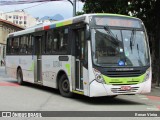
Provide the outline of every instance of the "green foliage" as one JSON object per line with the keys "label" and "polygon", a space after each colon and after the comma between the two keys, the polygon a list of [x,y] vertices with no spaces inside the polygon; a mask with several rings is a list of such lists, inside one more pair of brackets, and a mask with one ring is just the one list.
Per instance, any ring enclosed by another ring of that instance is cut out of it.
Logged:
{"label": "green foliage", "polygon": [[127,9],[131,12],[132,16],[138,17],[138,18],[142,19],[142,20],[145,24],[147,28],[148,31],[151,32],[153,31],[153,27],[151,26],[155,26],[155,21],[154,23],[155,19],[154,11],[155,7],[155,2],[157,1],[153,0],[130,0],[129,3],[129,5]]}
{"label": "green foliage", "polygon": [[126,14],[127,16],[128,12],[126,8],[128,4],[127,5],[127,0],[93,0],[95,1],[91,0],[86,0],[85,4],[83,9],[85,13],[111,13],[122,14]]}
{"label": "green foliage", "polygon": [[145,27],[146,25],[148,31],[151,32],[156,30],[152,27],[157,25],[154,24],[158,24],[154,21],[156,20],[155,9],[157,9],[156,11],[160,10],[159,9],[158,5],[156,5],[160,0],[84,0],[86,1],[82,0],[80,1],[85,2],[83,9],[84,13],[113,13],[118,14],[129,15],[140,18],[145,23]]}
{"label": "green foliage", "polygon": [[83,12],[78,12],[80,11],[76,12],[76,16],[83,15],[85,13]]}

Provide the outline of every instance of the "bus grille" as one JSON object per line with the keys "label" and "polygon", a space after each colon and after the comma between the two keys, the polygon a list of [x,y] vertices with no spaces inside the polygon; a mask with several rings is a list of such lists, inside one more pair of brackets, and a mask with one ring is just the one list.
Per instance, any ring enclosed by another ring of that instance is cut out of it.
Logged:
{"label": "bus grille", "polygon": [[138,84],[140,82],[138,81],[127,81],[126,83],[122,83],[124,82],[122,81],[118,82],[109,82],[110,84],[115,85],[131,85]]}
{"label": "bus grille", "polygon": [[128,94],[132,93],[136,93],[138,91],[139,87],[132,87],[131,90],[127,91],[129,90],[125,91],[127,90],[121,90],[121,88],[111,88],[111,91],[114,93],[130,93]]}
{"label": "bus grille", "polygon": [[132,71],[106,71],[106,75],[109,77],[136,77],[141,75],[145,73],[145,71],[138,70],[134,70]]}

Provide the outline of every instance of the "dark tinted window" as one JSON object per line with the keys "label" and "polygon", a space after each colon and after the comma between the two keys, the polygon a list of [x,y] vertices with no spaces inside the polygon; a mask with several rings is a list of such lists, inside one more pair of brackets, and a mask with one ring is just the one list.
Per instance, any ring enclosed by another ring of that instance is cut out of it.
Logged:
{"label": "dark tinted window", "polygon": [[23,36],[21,37],[20,38],[20,47],[19,45],[20,51],[19,50],[20,54],[28,54],[28,37],[27,36]]}
{"label": "dark tinted window", "polygon": [[32,54],[33,52],[33,39],[31,38],[33,38],[30,34],[28,37],[28,54]]}
{"label": "dark tinted window", "polygon": [[33,40],[31,35],[26,35],[24,36],[12,38],[7,39],[7,54],[8,54],[17,55],[15,54],[25,55],[32,54],[33,50]]}
{"label": "dark tinted window", "polygon": [[19,37],[15,37],[17,38],[12,38],[10,43],[11,49],[10,53],[13,54],[19,54]]}
{"label": "dark tinted window", "polygon": [[59,29],[51,30],[46,33],[46,46],[45,50],[46,54],[65,54],[67,53],[68,39],[68,30],[67,28],[65,29]]}

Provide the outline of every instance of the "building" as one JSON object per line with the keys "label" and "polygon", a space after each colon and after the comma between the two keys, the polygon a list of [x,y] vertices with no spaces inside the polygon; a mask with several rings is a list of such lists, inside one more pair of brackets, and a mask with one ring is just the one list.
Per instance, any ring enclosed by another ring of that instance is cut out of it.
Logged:
{"label": "building", "polygon": [[3,60],[4,60],[5,56],[6,43],[6,39],[8,34],[14,32],[25,29],[21,27],[8,21],[1,19],[0,20],[0,61]]}
{"label": "building", "polygon": [[36,19],[34,17],[22,10],[18,10],[11,12],[7,12],[5,13],[1,11],[0,14],[0,18],[4,20],[9,21],[13,23],[22,27],[26,27],[24,28],[30,27],[36,25]]}

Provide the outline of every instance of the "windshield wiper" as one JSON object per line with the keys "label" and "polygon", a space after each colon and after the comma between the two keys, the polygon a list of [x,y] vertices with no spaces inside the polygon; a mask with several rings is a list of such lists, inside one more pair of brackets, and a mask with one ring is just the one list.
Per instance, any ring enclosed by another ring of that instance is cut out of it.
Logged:
{"label": "windshield wiper", "polygon": [[139,55],[139,45],[137,43],[137,49]]}
{"label": "windshield wiper", "polygon": [[119,42],[124,42],[122,41],[124,40],[120,41],[118,38],[116,34],[115,36],[111,30],[108,25],[105,25],[104,28],[109,34],[112,38],[116,40],[116,43],[118,43],[119,47],[122,46],[123,47],[123,54],[122,58],[119,59],[121,60],[125,63],[126,63],[126,59],[124,51],[124,45],[121,45],[121,43]]}
{"label": "windshield wiper", "polygon": [[117,35],[115,38],[115,36],[110,29],[108,25],[106,25],[105,24],[104,29],[109,32],[110,36],[117,40],[118,40]]}
{"label": "windshield wiper", "polygon": [[130,39],[130,43],[131,53],[132,51],[132,46],[134,46],[135,37],[136,33],[136,32],[133,28]]}

